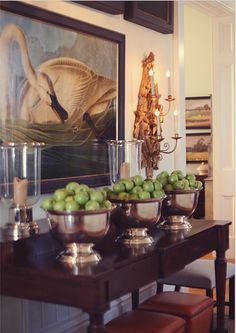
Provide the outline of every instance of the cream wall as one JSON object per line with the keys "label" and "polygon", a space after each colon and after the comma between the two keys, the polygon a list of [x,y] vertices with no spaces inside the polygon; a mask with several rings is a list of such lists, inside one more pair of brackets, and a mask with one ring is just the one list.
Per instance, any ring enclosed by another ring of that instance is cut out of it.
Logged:
{"label": "cream wall", "polygon": [[188,5],[184,5],[184,18],[185,34],[184,38],[185,48],[185,97],[196,96],[205,96],[211,94],[213,85],[212,80],[212,20],[210,16],[204,14]]}
{"label": "cream wall", "polygon": [[[212,77],[212,60],[213,62],[212,53],[212,18],[196,9],[191,7],[191,5],[184,5],[184,37],[185,59],[185,97],[200,96],[206,96],[212,93],[213,86]],[[187,166],[187,172],[197,174],[200,163],[189,163]]]}

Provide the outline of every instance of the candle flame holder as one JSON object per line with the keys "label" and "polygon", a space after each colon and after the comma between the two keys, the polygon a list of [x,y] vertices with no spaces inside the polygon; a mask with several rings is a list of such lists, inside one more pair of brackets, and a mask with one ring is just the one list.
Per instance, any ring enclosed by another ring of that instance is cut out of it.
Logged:
{"label": "candle flame holder", "polygon": [[33,219],[33,214],[32,207],[38,200],[40,195],[41,165],[41,149],[44,145],[44,143],[33,142],[31,143],[23,143],[8,142],[1,144],[0,149],[1,158],[0,159],[0,193],[2,201],[9,209],[9,220],[5,227],[6,237],[15,240],[21,238],[30,236],[32,234],[38,233],[39,229],[38,224]]}
{"label": "candle flame holder", "polygon": [[165,139],[163,135],[163,125],[165,118],[170,112],[174,103],[175,99],[170,92],[171,88],[170,83],[170,73],[168,73],[168,96],[165,100],[168,104],[165,112],[163,106],[159,101],[161,96],[158,91],[158,86],[154,81],[154,73],[153,69],[154,65],[154,55],[151,51],[149,55],[143,61],[143,72],[139,92],[137,109],[135,112],[135,118],[133,134],[134,138],[141,140],[143,140],[142,151],[142,167],[145,167],[147,178],[153,178],[153,170],[159,168],[159,161],[163,158],[162,154],[171,154],[176,150],[180,137],[178,133],[178,111],[174,110],[174,135],[171,139],[175,140],[173,148],[171,148],[170,144],[166,142],[162,143]]}

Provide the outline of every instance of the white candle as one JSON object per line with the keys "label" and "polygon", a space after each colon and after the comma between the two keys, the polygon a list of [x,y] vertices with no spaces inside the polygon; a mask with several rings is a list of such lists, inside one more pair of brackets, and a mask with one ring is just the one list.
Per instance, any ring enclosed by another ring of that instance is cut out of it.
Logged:
{"label": "white candle", "polygon": [[160,111],[157,109],[156,108],[155,114],[157,118],[157,137],[161,134],[160,131],[160,120],[159,115],[160,117]]}
{"label": "white candle", "polygon": [[168,96],[172,95],[171,94],[171,76],[170,71],[167,71],[166,76],[168,80]]}
{"label": "white candle", "polygon": [[174,115],[174,134],[176,135],[180,134],[178,132],[178,111],[176,108],[173,113]]}
{"label": "white candle", "polygon": [[154,96],[155,96],[155,90],[154,77],[154,73],[152,69],[151,70],[150,68],[149,73],[151,84],[151,95]]}
{"label": "white candle", "polygon": [[120,166],[120,179],[126,179],[130,178],[130,163],[126,162],[123,162]]}
{"label": "white candle", "polygon": [[27,179],[23,179],[16,177],[14,177],[13,182],[13,198],[15,205],[20,206],[26,206],[28,187],[28,181]]}

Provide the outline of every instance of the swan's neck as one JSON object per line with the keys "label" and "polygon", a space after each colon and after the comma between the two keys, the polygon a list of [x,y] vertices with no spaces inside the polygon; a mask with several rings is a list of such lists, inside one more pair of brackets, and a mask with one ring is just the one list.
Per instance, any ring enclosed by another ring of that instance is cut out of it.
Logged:
{"label": "swan's neck", "polygon": [[7,64],[9,59],[10,46],[13,41],[17,42],[20,48],[21,56],[22,60],[22,64],[24,71],[26,77],[32,86],[34,86],[36,81],[36,75],[34,70],[29,59],[29,57],[26,39],[24,33],[19,26],[18,26],[14,24],[8,24],[2,32],[1,36],[0,37],[0,49],[2,53],[4,63]]}

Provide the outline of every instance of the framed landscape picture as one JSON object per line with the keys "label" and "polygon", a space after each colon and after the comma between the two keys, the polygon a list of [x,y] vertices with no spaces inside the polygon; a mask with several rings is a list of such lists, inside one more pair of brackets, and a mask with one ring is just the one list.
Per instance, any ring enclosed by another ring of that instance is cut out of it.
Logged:
{"label": "framed landscape picture", "polygon": [[125,35],[89,24],[30,5],[20,2],[10,1],[0,3],[0,68],[0,141],[25,142],[45,142],[45,147],[42,151],[42,193],[52,192],[56,188],[63,187],[68,181],[76,181],[93,186],[101,186],[109,183],[108,152],[106,140],[124,138],[124,74],[125,52]]}
{"label": "framed landscape picture", "polygon": [[195,133],[191,134],[186,134],[186,159],[187,163],[206,162],[208,162],[208,146],[210,142],[211,138],[211,133]]}
{"label": "framed landscape picture", "polygon": [[211,99],[211,95],[207,96],[197,97],[186,97],[185,101],[186,123],[186,128],[189,129],[210,129],[211,127],[211,118],[212,112]]}

